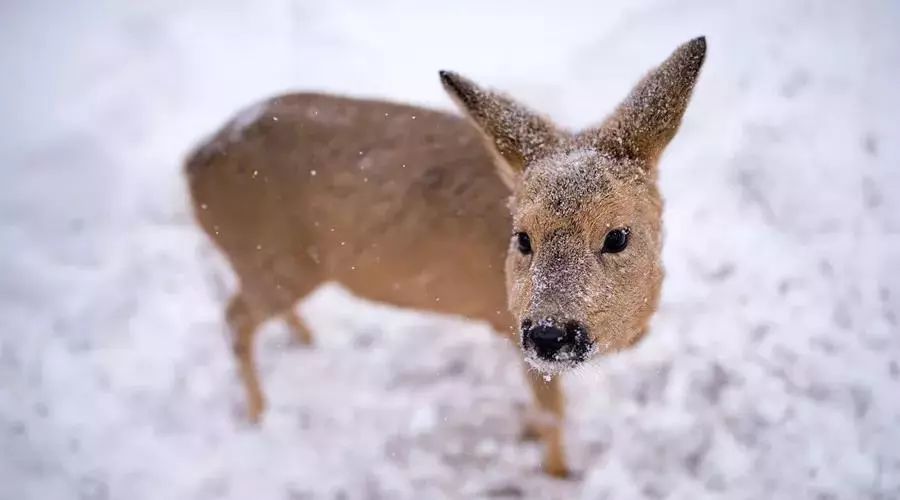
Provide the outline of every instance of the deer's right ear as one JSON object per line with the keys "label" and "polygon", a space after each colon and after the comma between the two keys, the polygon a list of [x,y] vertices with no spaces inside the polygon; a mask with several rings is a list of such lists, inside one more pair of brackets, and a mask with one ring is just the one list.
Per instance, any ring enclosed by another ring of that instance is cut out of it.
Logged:
{"label": "deer's right ear", "polygon": [[496,164],[503,180],[511,189],[515,184],[518,175],[533,161],[548,149],[558,143],[560,135],[551,122],[502,94],[482,89],[470,80],[458,74],[440,70],[439,74],[444,88],[464,113],[470,118],[486,139],[489,147],[497,158]]}

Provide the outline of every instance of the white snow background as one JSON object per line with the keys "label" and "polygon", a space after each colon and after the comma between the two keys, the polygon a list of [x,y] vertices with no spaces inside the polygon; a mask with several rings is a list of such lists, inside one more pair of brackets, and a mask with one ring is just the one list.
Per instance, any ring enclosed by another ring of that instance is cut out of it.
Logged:
{"label": "white snow background", "polygon": [[[81,1],[7,0],[0,2],[0,421],[0,500],[76,499],[537,498],[628,499],[900,499],[900,5],[896,1],[784,0],[664,0],[549,2],[458,0],[449,2],[336,0]],[[225,340],[221,311],[234,278],[191,218],[179,164],[188,150],[243,106],[285,90],[321,90],[453,108],[438,84],[437,69],[453,69],[510,93],[573,128],[600,120],[640,76],[679,44],[700,33],[708,36],[709,54],[682,129],[660,164],[666,202],[665,297],[650,336],[638,347],[565,377],[569,408],[565,437],[576,477],[562,482],[539,473],[540,445],[518,439],[529,398],[515,350],[478,323],[393,309],[352,298],[335,286],[326,287],[299,307],[317,336],[314,350],[292,347],[285,327],[272,323],[260,337],[259,360],[271,407],[260,429],[242,424],[243,397]]]}

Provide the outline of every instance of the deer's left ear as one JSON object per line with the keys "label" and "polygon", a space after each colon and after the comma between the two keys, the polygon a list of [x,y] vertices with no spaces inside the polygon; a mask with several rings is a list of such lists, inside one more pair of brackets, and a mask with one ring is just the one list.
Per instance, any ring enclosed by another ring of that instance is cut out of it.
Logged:
{"label": "deer's left ear", "polygon": [[607,120],[597,128],[586,130],[579,137],[597,148],[617,156],[643,160],[648,165],[653,165],[675,134],[679,127],[706,54],[706,37],[698,37],[678,47],[669,58],[643,78]]}
{"label": "deer's left ear", "polygon": [[512,188],[518,175],[533,161],[559,142],[560,136],[555,126],[548,120],[502,94],[482,89],[470,80],[458,74],[447,71],[439,71],[441,81],[446,91],[461,109],[467,115],[486,138],[489,148],[498,156],[496,163],[501,177],[508,186]]}

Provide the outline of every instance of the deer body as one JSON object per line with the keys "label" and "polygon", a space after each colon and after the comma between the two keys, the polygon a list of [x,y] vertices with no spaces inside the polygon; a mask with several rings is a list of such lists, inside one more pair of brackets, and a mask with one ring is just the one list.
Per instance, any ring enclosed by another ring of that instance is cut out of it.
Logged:
{"label": "deer body", "polygon": [[257,422],[265,406],[253,356],[253,336],[260,322],[281,316],[304,344],[312,341],[309,331],[293,311],[294,305],[323,282],[335,280],[359,296],[399,306],[469,317],[487,322],[497,331],[518,339],[531,369],[525,370],[539,409],[554,417],[529,430],[545,441],[545,471],[559,476],[567,473],[561,430],[563,399],[557,379],[544,382],[542,374],[563,371],[597,354],[627,348],[643,336],[657,302],[662,275],[660,260],[661,200],[656,187],[656,162],[679,125],[706,51],[702,37],[684,45],[639,83],[619,108],[600,126],[577,133],[565,131],[504,95],[482,89],[459,75],[442,71],[440,80],[470,121],[450,114],[392,103],[315,94],[295,94],[276,97],[241,113],[187,160],[186,171],[197,220],[224,253],[238,276],[240,287],[226,308],[226,317],[233,334],[233,346],[248,397],[249,417]]}
{"label": "deer body", "polygon": [[244,299],[267,317],[290,310],[297,300],[325,281],[336,281],[362,297],[399,306],[482,319],[507,332],[512,325],[506,302],[503,269],[511,221],[506,202],[508,190],[495,174],[477,132],[464,119],[444,113],[389,103],[310,94],[280,96],[262,104],[252,124],[230,123],[188,162],[188,172],[197,218],[226,254],[238,274]]}

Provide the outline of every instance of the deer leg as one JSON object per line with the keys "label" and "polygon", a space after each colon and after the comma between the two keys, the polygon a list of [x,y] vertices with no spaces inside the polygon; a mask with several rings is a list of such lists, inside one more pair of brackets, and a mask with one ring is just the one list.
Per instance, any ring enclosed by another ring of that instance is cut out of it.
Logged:
{"label": "deer leg", "polygon": [[232,347],[238,366],[241,379],[246,393],[247,417],[253,424],[258,424],[265,409],[265,399],[262,391],[254,358],[254,341],[256,332],[261,320],[248,306],[244,297],[239,291],[231,300],[226,310],[226,318],[232,333]]}
{"label": "deer leg", "polygon": [[283,313],[283,317],[288,326],[291,333],[296,343],[307,347],[313,343],[313,339],[310,330],[294,308],[291,308]]}
{"label": "deer leg", "polygon": [[543,467],[545,472],[555,477],[567,477],[569,472],[565,457],[563,439],[564,409],[564,398],[559,384],[559,376],[550,380],[545,380],[542,375],[526,367],[526,375],[535,398],[539,412],[537,417],[525,429],[539,436],[545,446]]}

